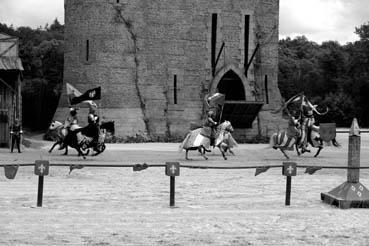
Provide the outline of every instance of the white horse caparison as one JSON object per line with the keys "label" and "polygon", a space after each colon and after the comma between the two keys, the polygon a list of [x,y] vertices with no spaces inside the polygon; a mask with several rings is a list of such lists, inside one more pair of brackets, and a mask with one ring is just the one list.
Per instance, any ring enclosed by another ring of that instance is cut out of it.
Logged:
{"label": "white horse caparison", "polygon": [[[210,138],[201,134],[201,128],[197,128],[186,135],[185,139],[180,146],[180,150],[184,149],[186,152],[186,157],[185,155],[186,160],[189,160],[188,155],[188,151],[193,150],[198,150],[203,157],[207,160],[208,159],[205,154],[205,152],[210,152],[209,147],[210,149]],[[214,147],[218,147],[220,150],[224,159],[226,160],[225,152],[228,150],[233,154],[231,150],[232,147],[236,146],[236,142],[233,138],[230,133],[233,132],[233,127],[229,121],[225,121],[217,126],[217,130],[215,143]]]}

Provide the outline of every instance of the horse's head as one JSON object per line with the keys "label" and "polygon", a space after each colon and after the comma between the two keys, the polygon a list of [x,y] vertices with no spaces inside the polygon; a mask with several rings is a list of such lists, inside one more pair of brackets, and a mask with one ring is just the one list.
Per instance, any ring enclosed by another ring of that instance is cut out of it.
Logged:
{"label": "horse's head", "polygon": [[58,121],[53,121],[50,126],[49,129],[50,130],[54,130],[64,125],[60,122]]}
{"label": "horse's head", "polygon": [[225,121],[219,125],[220,129],[226,131],[231,132],[235,131],[234,130],[230,122],[229,121]]}

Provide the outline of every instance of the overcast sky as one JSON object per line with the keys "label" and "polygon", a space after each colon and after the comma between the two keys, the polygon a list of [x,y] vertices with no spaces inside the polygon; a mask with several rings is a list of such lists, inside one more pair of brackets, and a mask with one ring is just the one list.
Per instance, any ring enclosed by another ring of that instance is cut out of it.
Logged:
{"label": "overcast sky", "polygon": [[[358,39],[356,34],[354,34],[355,27],[365,23],[369,22],[369,0],[280,0],[280,38],[284,38],[288,36],[293,37],[297,35],[305,35],[308,39],[319,43],[329,40],[336,40],[343,44],[347,42],[354,41]],[[44,27],[46,23],[51,23],[56,17],[62,23],[64,23],[64,0],[0,0],[0,22],[8,25],[12,24],[16,27],[21,26],[30,26],[34,28],[40,26]]]}

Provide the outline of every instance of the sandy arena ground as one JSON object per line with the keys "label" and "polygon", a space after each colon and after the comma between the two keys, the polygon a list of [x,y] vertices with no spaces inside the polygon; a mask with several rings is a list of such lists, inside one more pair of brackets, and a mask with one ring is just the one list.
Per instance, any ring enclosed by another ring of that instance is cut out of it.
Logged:
{"label": "sandy arena ground", "polygon": [[[281,175],[281,169],[271,169],[267,172],[255,177],[255,169],[237,170],[181,169],[181,176],[176,178],[176,208],[169,208],[169,177],[165,176],[164,168],[152,168],[139,172],[133,172],[131,168],[86,168],[75,170],[69,175],[69,167],[51,167],[49,176],[45,177],[43,208],[36,207],[38,178],[33,173],[33,167],[20,167],[15,180],[8,180],[2,173],[0,177],[0,245],[185,245],[365,245],[369,245],[369,209],[351,209],[343,210],[321,203],[320,193],[329,191],[346,181],[347,170],[322,169],[313,175],[304,174],[305,169],[298,169],[298,176],[292,178],[292,189],[291,206],[285,207],[285,177]],[[243,144],[234,149],[236,156],[230,156],[227,161],[222,160],[219,150],[213,150],[207,162],[195,152],[190,152],[191,161],[184,161],[184,152],[178,153],[178,144],[166,143],[126,144],[108,144],[105,152],[97,157],[88,157],[86,161],[77,156],[75,151],[71,150],[69,156],[62,156],[60,151],[56,151],[51,154],[46,153],[52,142],[40,142],[38,148],[26,148],[22,154],[10,154],[8,149],[0,149],[0,164],[32,163],[37,159],[48,160],[52,163],[77,164],[91,163],[100,164],[134,164],[138,163],[163,164],[167,161],[178,161],[182,164],[191,165],[234,166],[269,165],[280,165],[285,159],[281,152],[271,149],[266,149],[267,144]],[[334,165],[347,166],[348,134],[339,134],[337,139],[342,144],[342,148],[326,147],[318,158],[314,158],[312,154],[305,154],[301,157],[290,151],[291,160],[303,165]],[[362,134],[361,166],[369,166],[369,134]],[[360,181],[369,188],[369,171],[361,170]]]}

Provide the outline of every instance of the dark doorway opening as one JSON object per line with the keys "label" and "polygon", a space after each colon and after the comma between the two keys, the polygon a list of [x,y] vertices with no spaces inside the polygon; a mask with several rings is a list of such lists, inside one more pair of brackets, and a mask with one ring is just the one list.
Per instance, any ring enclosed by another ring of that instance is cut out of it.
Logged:
{"label": "dark doorway opening", "polygon": [[[264,103],[252,101],[246,101],[245,91],[244,86],[241,79],[234,71],[230,70],[223,76],[219,83],[217,87],[219,93],[225,94],[225,103],[223,107],[222,112],[221,121],[228,120],[232,123],[233,127],[239,129],[252,128],[252,124],[260,110],[263,104]],[[241,136],[235,135],[236,141]]]}
{"label": "dark doorway opening", "polygon": [[242,81],[239,77],[234,71],[230,70],[223,76],[219,83],[217,87],[219,93],[225,94],[225,100],[230,101],[237,101],[241,100],[244,101],[246,100],[244,87]]}

